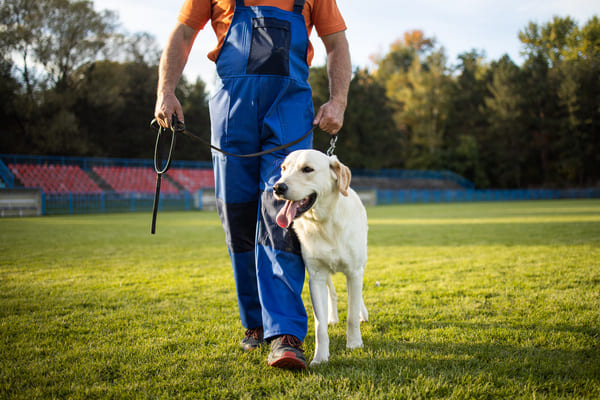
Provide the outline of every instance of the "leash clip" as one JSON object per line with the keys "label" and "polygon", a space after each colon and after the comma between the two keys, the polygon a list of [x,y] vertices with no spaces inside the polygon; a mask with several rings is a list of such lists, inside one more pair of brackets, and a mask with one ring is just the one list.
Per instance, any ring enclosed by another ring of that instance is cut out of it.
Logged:
{"label": "leash clip", "polygon": [[329,157],[333,156],[335,151],[336,145],[338,139],[338,135],[337,134],[333,134],[330,140],[330,146],[326,153]]}

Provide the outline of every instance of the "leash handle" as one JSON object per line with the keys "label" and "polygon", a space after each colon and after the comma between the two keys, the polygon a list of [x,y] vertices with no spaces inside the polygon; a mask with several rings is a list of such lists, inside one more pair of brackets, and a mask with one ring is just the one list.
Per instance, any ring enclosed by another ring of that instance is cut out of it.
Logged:
{"label": "leash handle", "polygon": [[[172,158],[176,143],[176,133],[177,131],[173,128],[170,129],[161,127],[157,122],[155,118],[150,125],[156,129],[157,129],[157,136],[155,145],[154,160],[154,168],[157,174],[161,175],[167,172],[172,162]],[[168,157],[166,162],[163,166],[161,165],[159,143],[160,143],[161,135],[170,133],[171,135],[171,140]],[[178,126],[179,122],[174,115],[173,117],[173,122],[172,126]]]}
{"label": "leash handle", "polygon": [[[176,143],[176,131],[179,129],[184,129],[183,123],[178,121],[174,114],[172,119],[171,129],[164,128],[159,125],[156,119],[151,122],[151,126],[157,130],[157,136],[155,145],[154,160],[154,168],[157,174],[155,192],[153,204],[151,234],[155,234],[156,230],[156,223],[159,205],[159,201],[162,175],[167,172],[171,164]],[[166,163],[162,164],[160,156],[160,144],[161,136],[169,134],[170,131],[171,137],[169,151]]]}

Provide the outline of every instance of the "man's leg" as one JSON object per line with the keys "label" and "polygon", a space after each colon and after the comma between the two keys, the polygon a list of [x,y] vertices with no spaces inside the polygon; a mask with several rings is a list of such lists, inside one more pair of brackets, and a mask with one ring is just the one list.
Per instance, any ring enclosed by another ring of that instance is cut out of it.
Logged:
{"label": "man's leg", "polygon": [[[268,358],[268,364],[275,367],[291,369],[301,369],[306,368],[306,362],[303,350],[301,346],[307,332],[307,316],[301,296],[305,278],[305,269],[301,254],[299,242],[293,230],[280,228],[275,221],[276,216],[283,203],[274,199],[272,186],[261,191],[260,208],[258,219],[256,257],[260,297],[263,309],[262,316],[265,329],[264,333],[270,344],[271,348]],[[277,175],[271,177],[276,179]]]}
{"label": "man's leg", "polygon": [[[217,207],[226,235],[226,240],[231,260],[236,286],[239,309],[242,325],[247,329],[262,328],[262,312],[259,299],[257,284],[255,258],[256,216],[258,212],[260,166],[258,158],[244,159],[226,156],[217,152],[213,152],[213,161]],[[221,89],[214,94],[210,101],[212,139],[213,145],[235,153],[251,153],[259,150],[259,135],[256,131],[256,114],[253,110],[254,99],[238,96],[232,97],[236,91],[232,89],[236,82],[223,80]],[[235,112],[229,108],[235,104]],[[247,349],[243,342],[241,346]]]}
{"label": "man's leg", "polygon": [[226,236],[226,241],[232,264],[236,287],[241,323],[247,329],[258,328],[262,326],[262,313],[259,299],[256,274],[255,255],[256,216],[259,203],[258,199],[250,193],[246,193],[246,198],[239,197],[244,191],[239,187],[243,185],[250,186],[251,182],[256,182],[256,177],[252,176],[257,172],[256,160],[232,160],[216,155],[213,158],[217,191],[217,208]]}

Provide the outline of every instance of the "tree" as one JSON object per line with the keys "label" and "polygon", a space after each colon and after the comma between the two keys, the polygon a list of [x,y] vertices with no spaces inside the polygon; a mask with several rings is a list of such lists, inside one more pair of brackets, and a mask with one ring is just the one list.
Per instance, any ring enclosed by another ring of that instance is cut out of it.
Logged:
{"label": "tree", "polygon": [[579,181],[580,184],[598,177],[599,164],[597,130],[598,118],[599,82],[600,24],[597,17],[593,17],[582,29],[578,28],[572,19],[555,17],[551,22],[541,26],[531,23],[519,36],[524,45],[525,53],[528,57],[523,67],[527,84],[524,95],[528,100],[524,114],[528,119],[528,131],[532,134],[534,146],[538,152],[542,171],[539,183],[554,183]]}
{"label": "tree", "polygon": [[521,73],[519,67],[506,55],[491,65],[491,81],[488,86],[489,94],[484,100],[486,113],[489,125],[486,136],[481,141],[483,152],[483,156],[488,162],[488,169],[496,187],[521,187],[523,183],[523,168],[528,156],[528,141],[522,116],[523,99],[521,95]]}
{"label": "tree", "polygon": [[9,54],[13,57],[20,57],[21,77],[25,87],[25,97],[21,102],[23,106],[14,112],[22,130],[21,134],[25,139],[33,152],[37,151],[49,154],[88,153],[87,140],[80,130],[80,125],[77,117],[72,110],[75,99],[73,94],[75,82],[79,79],[73,72],[95,60],[107,42],[114,29],[114,14],[110,12],[96,13],[91,1],[47,0],[34,1],[26,0],[3,0],[0,16],[2,25],[0,43],[4,54]]}
{"label": "tree", "polygon": [[570,38],[576,26],[575,22],[570,18],[562,18],[555,16],[551,22],[541,26],[531,21],[524,30],[520,31],[518,36],[524,47],[524,53],[530,56],[539,56],[546,60],[550,66],[556,66],[560,61],[564,59],[565,54],[568,50],[570,43]]}
{"label": "tree", "polygon": [[485,161],[490,159],[484,156],[485,149],[483,145],[488,135],[487,111],[484,105],[484,98],[489,95],[488,85],[489,77],[489,66],[484,61],[484,54],[474,50],[459,55],[459,63],[455,71],[455,77],[449,85],[449,108],[444,141],[444,168],[455,172],[474,182],[477,187],[488,187],[490,183]]}
{"label": "tree", "polygon": [[83,0],[76,1],[62,0],[2,0],[1,24],[4,28],[0,36],[3,50],[22,55],[22,77],[30,93],[35,87],[30,71],[32,65],[41,66],[56,88],[61,90],[66,87],[73,71],[83,65],[96,59],[100,51],[106,46],[108,39],[115,31],[115,13],[108,11],[99,13],[94,10],[92,2]]}
{"label": "tree", "polygon": [[19,93],[22,87],[12,74],[13,65],[10,60],[0,58],[0,119],[2,122],[4,133],[0,135],[0,147],[3,152],[9,151],[26,152],[27,147],[24,135],[18,134],[21,130],[18,125],[19,121],[15,116],[20,105],[20,98]]}
{"label": "tree", "polygon": [[[186,125],[191,131],[205,139],[210,141],[211,132],[206,87],[204,82],[198,78],[194,84],[190,85],[184,80],[179,85],[183,93],[181,98],[183,102],[182,106],[185,117],[185,121]],[[198,160],[210,161],[213,157],[209,147],[200,144],[186,137],[178,138],[177,151],[177,159]]]}
{"label": "tree", "polygon": [[112,61],[99,61],[76,71],[80,78],[74,90],[75,101],[72,110],[78,119],[80,135],[87,136],[90,146],[88,155],[120,157],[151,158],[154,150],[154,136],[149,127],[153,111],[157,78],[157,67],[135,62],[119,63]]}
{"label": "tree", "polygon": [[559,81],[557,90],[558,104],[561,110],[561,122],[559,142],[560,150],[558,162],[556,166],[557,176],[563,183],[572,182],[582,185],[593,183],[600,177],[600,140],[598,130],[600,119],[600,61],[600,19],[593,17],[581,28],[575,27],[566,40],[568,45],[563,49],[562,56],[563,60],[558,66]]}

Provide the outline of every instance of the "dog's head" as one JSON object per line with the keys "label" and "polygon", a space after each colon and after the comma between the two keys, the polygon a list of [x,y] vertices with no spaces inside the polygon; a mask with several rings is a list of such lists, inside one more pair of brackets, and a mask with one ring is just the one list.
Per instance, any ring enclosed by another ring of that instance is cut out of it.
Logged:
{"label": "dog's head", "polygon": [[351,176],[350,169],[341,163],[336,156],[329,157],[323,153],[315,150],[297,150],[288,155],[281,166],[281,177],[273,188],[276,199],[287,200],[284,206],[277,216],[277,223],[282,227],[288,228],[296,217],[297,218],[320,202],[324,202],[340,193],[347,197]]}

